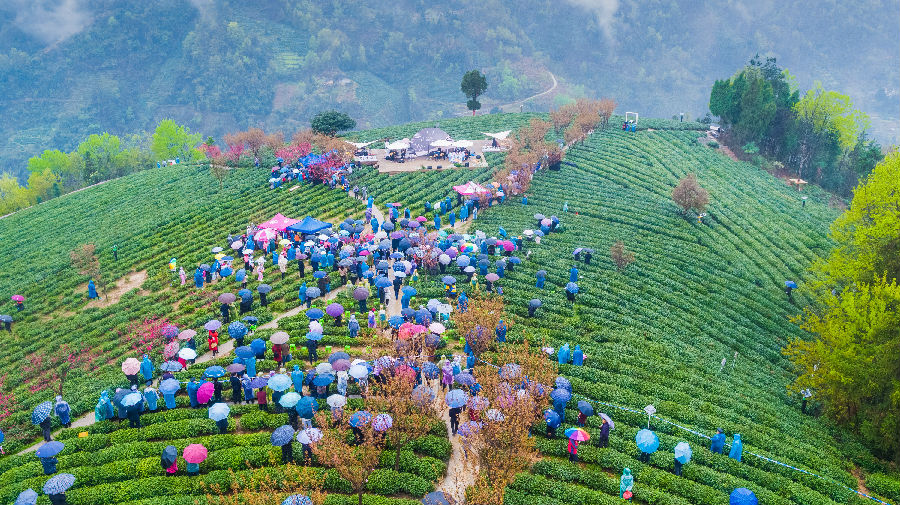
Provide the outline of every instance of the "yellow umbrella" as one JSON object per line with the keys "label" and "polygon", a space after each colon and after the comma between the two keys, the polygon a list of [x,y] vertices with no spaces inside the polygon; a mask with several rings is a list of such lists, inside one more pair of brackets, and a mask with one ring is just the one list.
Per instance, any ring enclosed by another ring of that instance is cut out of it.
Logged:
{"label": "yellow umbrella", "polygon": [[222,253],[219,253],[214,256],[216,260],[218,260],[226,256]]}
{"label": "yellow umbrella", "polygon": [[279,242],[279,244],[283,246],[287,245],[291,243],[290,240],[282,238]]}

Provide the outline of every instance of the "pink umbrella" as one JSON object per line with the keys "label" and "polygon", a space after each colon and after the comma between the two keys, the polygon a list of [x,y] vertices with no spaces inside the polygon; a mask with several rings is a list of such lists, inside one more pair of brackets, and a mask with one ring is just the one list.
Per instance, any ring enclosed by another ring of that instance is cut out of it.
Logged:
{"label": "pink umbrella", "polygon": [[359,256],[368,256],[370,253],[370,251],[366,249],[363,249],[363,250],[359,252]]}
{"label": "pink umbrella", "polygon": [[183,457],[186,462],[191,463],[200,463],[204,461],[207,457],[207,448],[200,444],[190,444],[184,449],[183,453]]}
{"label": "pink umbrella", "polygon": [[427,220],[428,219],[423,216],[418,216],[416,219],[418,222],[423,223],[427,221]]}
{"label": "pink umbrella", "polygon": [[142,363],[135,358],[132,357],[125,360],[122,364],[121,369],[125,375],[135,375],[139,372],[141,364]]}
{"label": "pink umbrella", "polygon": [[515,245],[510,241],[502,241],[501,244],[504,250],[510,252],[514,250],[515,250]]}
{"label": "pink umbrella", "polygon": [[175,356],[178,352],[180,348],[178,341],[173,340],[173,341],[168,343],[164,348],[163,353],[164,357],[171,358]]}
{"label": "pink umbrella", "polygon": [[[213,396],[214,392],[214,383],[208,382],[201,385],[197,391],[197,397],[198,403],[203,404],[207,403]],[[204,458],[205,456],[205,447],[204,449]]]}
{"label": "pink umbrella", "polygon": [[14,295],[10,298],[14,301],[18,302],[22,302],[25,300],[24,296],[20,295]]}
{"label": "pink umbrella", "polygon": [[415,324],[407,322],[402,324],[399,329],[399,337],[404,340],[412,338],[426,330],[425,326]]}
{"label": "pink umbrella", "polygon": [[254,240],[258,241],[267,242],[274,240],[277,236],[277,232],[273,229],[269,228],[263,228],[257,232],[254,236]]}

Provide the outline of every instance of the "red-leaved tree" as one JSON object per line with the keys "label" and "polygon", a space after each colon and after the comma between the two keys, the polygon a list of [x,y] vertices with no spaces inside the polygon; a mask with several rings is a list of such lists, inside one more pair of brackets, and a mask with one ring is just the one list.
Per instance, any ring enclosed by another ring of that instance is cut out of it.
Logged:
{"label": "red-leaved tree", "polygon": [[39,351],[29,354],[21,368],[23,380],[28,386],[30,392],[34,393],[53,388],[57,395],[62,395],[65,382],[69,373],[76,370],[89,371],[99,357],[99,352],[94,349],[75,345],[63,344],[51,350]]}
{"label": "red-leaved tree", "polygon": [[155,359],[162,357],[162,351],[165,345],[165,340],[162,334],[162,328],[170,323],[168,319],[159,317],[149,317],[138,321],[132,321],[124,331],[120,331],[119,336],[120,343],[121,343],[137,353],[138,357],[146,353]]}

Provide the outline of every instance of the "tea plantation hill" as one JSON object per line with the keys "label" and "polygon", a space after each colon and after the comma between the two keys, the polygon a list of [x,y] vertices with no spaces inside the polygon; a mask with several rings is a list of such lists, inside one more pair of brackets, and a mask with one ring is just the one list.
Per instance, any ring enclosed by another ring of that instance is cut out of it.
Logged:
{"label": "tea plantation hill", "polygon": [[[579,344],[588,356],[586,367],[562,366],[577,395],[637,411],[595,405],[616,420],[609,450],[584,445],[578,466],[565,460],[565,442],[535,433],[544,459],[509,487],[506,500],[513,504],[618,504],[618,475],[626,465],[636,473],[635,502],[670,504],[725,504],[734,487],[752,488],[765,504],[871,503],[841,486],[859,486],[851,471],[855,465],[869,473],[887,470],[851,437],[820,418],[800,414],[798,398],[785,390],[792,374],[779,348],[801,332],[789,321],[804,301],[788,302],[783,291],[784,280],[802,281],[810,264],[828,250],[827,227],[839,212],[827,206],[828,196],[811,190],[804,208],[796,191],[749,164],[735,162],[697,142],[700,125],[642,119],[638,133],[609,129],[570,149],[561,170],[537,172],[524,207],[518,200],[480,212],[476,227],[492,234],[501,226],[514,235],[534,226],[533,213],[559,216],[565,230],[525,244],[530,260],[501,280],[511,321],[509,339]],[[125,384],[117,365],[130,349],[117,335],[130,322],[149,315],[164,315],[181,327],[200,327],[218,308],[192,289],[172,288],[166,263],[173,257],[190,272],[228,235],[279,212],[289,216],[312,215],[334,221],[363,215],[364,205],[340,192],[306,185],[294,191],[269,191],[262,173],[252,169],[231,170],[222,190],[206,168],[178,166],[142,172],[45,203],[0,220],[1,293],[26,295],[26,310],[16,316],[13,334],[0,340],[0,375],[8,374],[2,392],[14,392],[21,407],[10,419],[26,423],[31,406],[54,395],[49,390],[34,395],[14,378],[26,355],[66,343],[83,342],[101,356],[95,372],[74,371],[66,383],[66,397],[78,413],[92,410],[100,388]],[[200,482],[215,483],[231,467],[244,472],[243,461],[262,464],[269,457],[268,432],[284,421],[238,408],[234,415],[241,434],[214,436],[212,422],[190,410],[148,415],[143,433],[105,423],[90,427],[91,437],[78,441],[73,431],[61,434],[67,444],[58,469],[79,475],[69,503],[192,503],[206,492]],[[436,433],[412,447],[398,476],[385,469],[367,496],[368,503],[413,503],[443,471],[450,445]],[[490,179],[490,168],[383,176],[364,170],[361,180],[375,195],[377,205],[399,200],[414,209],[450,194],[452,184]],[[85,241],[97,243],[105,275],[111,279],[146,270],[148,280],[110,307],[86,308],[85,281],[69,267],[68,251]],[[744,436],[744,462],[709,453],[707,441],[661,421],[651,423],[663,442],[648,466],[637,461],[634,435],[648,420],[639,410],[652,403],[663,418],[709,435],[718,427]],[[203,438],[212,454],[199,479],[165,478],[158,462],[159,449],[170,442],[180,447]],[[682,217],[669,196],[678,179],[692,171],[709,191],[711,203],[703,221]],[[0,457],[0,500],[12,501],[24,479],[39,485],[40,467],[33,455]],[[514,128],[528,119],[518,114],[444,120],[440,126],[455,136]],[[267,272],[273,303],[257,312],[263,322],[296,305],[297,275],[282,281]],[[576,246],[596,249],[592,264],[578,263],[580,292],[574,306],[563,294]],[[671,475],[673,445],[682,439],[690,442],[695,454],[681,478]],[[637,259],[622,273],[608,259],[609,246],[621,239]],[[408,136],[419,124],[354,135],[360,139]],[[753,457],[752,452],[833,478],[825,480]],[[329,503],[344,503],[345,484],[331,477]],[[440,296],[441,284],[430,279],[424,282],[419,296]],[[526,303],[533,297],[544,301],[535,318],[527,318]],[[549,272],[544,290],[534,287],[537,269]],[[12,455],[23,447],[8,437],[4,448]],[[599,426],[591,417],[586,429],[596,436]],[[119,244],[119,261],[114,262],[109,248]],[[184,498],[159,494],[170,487]],[[574,409],[565,416],[569,423],[578,415]],[[291,326],[303,327],[302,313]]]}

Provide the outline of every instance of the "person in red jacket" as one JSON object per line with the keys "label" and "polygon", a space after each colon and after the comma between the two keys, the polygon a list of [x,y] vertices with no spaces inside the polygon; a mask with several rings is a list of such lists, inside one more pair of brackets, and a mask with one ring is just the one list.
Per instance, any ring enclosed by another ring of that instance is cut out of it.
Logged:
{"label": "person in red jacket", "polygon": [[208,337],[208,345],[214,356],[218,354],[218,344],[219,342],[218,337],[218,333],[214,330],[210,330]]}
{"label": "person in red jacket", "polygon": [[579,442],[576,440],[570,439],[568,443],[569,460],[572,462],[578,462],[578,454],[577,456],[578,446]]}
{"label": "person in red jacket", "polygon": [[257,400],[259,409],[264,411],[268,411],[267,402],[267,394],[265,388],[260,388],[257,393]]}
{"label": "person in red jacket", "polygon": [[273,345],[274,360],[278,363],[281,364],[282,360],[283,351],[282,347],[284,347],[280,344],[275,344],[277,345]]}

